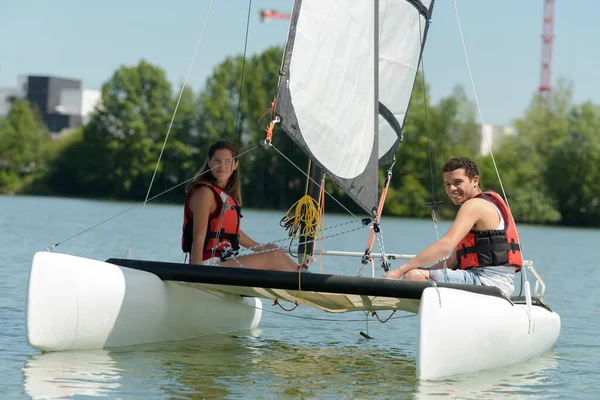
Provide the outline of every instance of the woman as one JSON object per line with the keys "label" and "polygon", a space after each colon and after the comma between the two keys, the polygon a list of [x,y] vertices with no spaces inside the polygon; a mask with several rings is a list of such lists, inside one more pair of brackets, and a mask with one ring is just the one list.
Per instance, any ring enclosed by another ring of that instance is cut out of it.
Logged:
{"label": "woman", "polygon": [[240,228],[241,189],[237,157],[239,152],[235,144],[229,141],[217,141],[210,146],[206,163],[186,189],[187,194],[185,203],[182,245],[183,252],[190,253],[190,264],[219,265],[238,268],[240,264],[245,268],[296,271],[299,266],[281,250],[273,250],[268,252],[241,256],[229,259],[224,262],[220,261],[221,252],[230,247],[236,251],[240,245],[258,251],[278,248],[273,244],[262,246],[245,234]]}

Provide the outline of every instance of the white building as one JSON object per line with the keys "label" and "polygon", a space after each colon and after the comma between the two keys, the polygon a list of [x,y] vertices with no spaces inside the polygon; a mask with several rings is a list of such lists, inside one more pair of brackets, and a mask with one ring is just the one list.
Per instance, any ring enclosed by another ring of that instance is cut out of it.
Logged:
{"label": "white building", "polygon": [[91,117],[92,113],[95,109],[101,102],[101,92],[97,90],[83,89],[82,94],[81,108],[82,122],[84,125],[88,123]]}
{"label": "white building", "polygon": [[8,113],[12,104],[12,102],[18,95],[18,90],[15,88],[0,88],[0,118],[5,117]]}
{"label": "white building", "polygon": [[502,139],[506,137],[515,136],[517,132],[513,126],[505,125],[500,125],[484,124],[481,129],[481,138],[480,155],[488,155],[490,152],[490,147],[494,152],[498,149],[502,142]]}

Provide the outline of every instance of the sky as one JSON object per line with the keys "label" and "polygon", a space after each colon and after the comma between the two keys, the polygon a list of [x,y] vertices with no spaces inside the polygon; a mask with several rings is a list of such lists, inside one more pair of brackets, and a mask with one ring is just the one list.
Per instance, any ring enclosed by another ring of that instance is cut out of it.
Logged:
{"label": "sky", "polygon": [[[58,76],[81,79],[85,88],[98,90],[120,65],[134,66],[143,59],[164,69],[169,80],[176,86],[183,82],[209,5],[210,0],[22,0],[3,0],[0,9],[0,87],[16,87],[18,75],[34,74]],[[484,123],[509,124],[516,118],[522,117],[540,83],[543,8],[544,0],[456,0],[466,47]],[[597,75],[600,64],[600,24],[595,23],[600,11],[600,0],[557,0],[555,15],[552,76],[553,85],[561,78],[567,78],[574,86],[574,101],[580,103],[588,100],[600,105],[600,80]],[[434,103],[451,94],[455,85],[462,85],[470,99],[475,99],[471,85],[453,0],[436,0],[432,21],[424,53],[425,76]],[[212,69],[228,56],[243,53],[249,0],[214,0],[187,84],[198,93]],[[247,53],[254,54],[274,45],[282,45],[287,37],[288,21],[274,20],[266,24],[259,22],[259,10],[265,8],[288,12],[293,8],[293,0],[252,0]]]}

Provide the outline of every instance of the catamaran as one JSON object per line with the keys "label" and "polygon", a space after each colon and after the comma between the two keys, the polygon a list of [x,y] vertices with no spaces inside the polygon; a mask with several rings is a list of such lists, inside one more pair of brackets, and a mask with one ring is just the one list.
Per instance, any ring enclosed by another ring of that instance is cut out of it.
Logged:
{"label": "catamaran", "polygon": [[[27,302],[27,340],[31,346],[42,351],[107,348],[154,342],[183,340],[204,335],[256,328],[262,317],[262,299],[285,301],[333,313],[364,311],[395,310],[416,314],[418,319],[416,337],[416,374],[418,379],[431,379],[511,365],[541,354],[553,347],[560,333],[560,316],[544,303],[545,284],[529,260],[523,269],[523,296],[508,297],[494,287],[395,280],[372,276],[333,275],[322,273],[300,273],[205,266],[144,260],[113,258],[103,261],[49,251],[34,254],[30,275]],[[433,10],[434,0],[295,0],[270,127],[276,124],[303,150],[319,171],[338,185],[369,217],[362,222],[372,226],[371,234],[377,236],[384,195],[379,198],[378,169],[392,162],[402,138],[402,127],[421,59]],[[371,252],[370,247],[364,253],[322,252],[325,256],[337,256],[342,264],[348,255],[361,255],[366,262],[379,257],[385,270],[390,259],[412,257]],[[527,278],[527,270],[536,278],[533,291]],[[268,129],[266,144],[272,146],[272,131]],[[314,232],[304,233],[304,237],[314,238]]]}

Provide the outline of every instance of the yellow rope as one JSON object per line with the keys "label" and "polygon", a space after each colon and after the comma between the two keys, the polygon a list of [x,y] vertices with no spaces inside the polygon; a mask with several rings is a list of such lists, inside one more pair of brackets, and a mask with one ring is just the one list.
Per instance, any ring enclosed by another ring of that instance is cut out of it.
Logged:
{"label": "yellow rope", "polygon": [[[310,234],[316,237],[321,223],[321,206],[317,200],[308,195],[308,191],[310,178],[307,178],[305,190],[305,195],[290,207],[279,224],[288,230],[288,235],[293,238]],[[308,176],[310,176],[311,163],[309,160]]]}
{"label": "yellow rope", "polygon": [[[320,224],[320,210],[319,203],[314,199],[308,195],[305,195],[287,210],[285,217],[282,220],[282,225],[287,230],[289,230],[288,235],[292,237],[310,234],[315,235]],[[301,230],[302,224],[304,226]]]}
{"label": "yellow rope", "polygon": [[[305,237],[309,235],[314,236],[315,240],[321,237],[318,230],[321,225],[321,220],[322,212],[320,202],[308,195],[308,191],[310,178],[307,178],[305,190],[305,195],[290,207],[280,222],[280,225],[286,230],[288,230],[288,236],[292,237],[292,244],[295,238]],[[306,244],[304,247],[304,253],[301,259],[300,265],[307,263]],[[301,267],[299,267],[299,288],[300,296],[304,302],[301,286]],[[307,176],[310,177],[311,160],[309,160],[308,172]]]}

